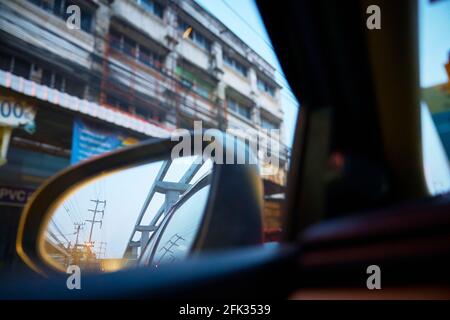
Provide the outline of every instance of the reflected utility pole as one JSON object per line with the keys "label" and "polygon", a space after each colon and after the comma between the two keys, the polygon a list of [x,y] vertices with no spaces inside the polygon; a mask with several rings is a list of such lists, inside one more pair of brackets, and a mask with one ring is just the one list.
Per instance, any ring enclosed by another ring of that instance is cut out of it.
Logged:
{"label": "reflected utility pole", "polygon": [[78,246],[78,243],[80,231],[84,229],[84,227],[85,223],[74,223],[75,229],[76,239],[75,244],[75,248],[79,247]]}
{"label": "reflected utility pole", "polygon": [[[91,199],[90,201],[95,203],[95,209],[89,209],[88,211],[93,213],[93,218],[90,220],[84,220],[87,222],[91,223],[90,231],[88,241],[89,244],[92,245],[92,236],[94,224],[99,223],[100,223],[100,229],[101,227],[104,214],[104,210],[106,206],[106,200],[102,201],[98,200],[99,199],[93,200]],[[101,213],[102,215],[101,219],[100,220],[96,220],[97,213]],[[103,205],[103,206],[102,210],[99,209],[99,205]]]}
{"label": "reflected utility pole", "polygon": [[103,259],[106,255],[106,250],[107,242],[102,241],[102,242],[99,243],[99,247],[97,252],[98,258],[101,258],[103,255]]}

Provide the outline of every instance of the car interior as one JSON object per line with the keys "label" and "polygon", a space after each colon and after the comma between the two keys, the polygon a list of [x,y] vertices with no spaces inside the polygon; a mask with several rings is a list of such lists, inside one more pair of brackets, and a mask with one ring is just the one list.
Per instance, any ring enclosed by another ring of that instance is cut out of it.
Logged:
{"label": "car interior", "polygon": [[[282,240],[274,245],[262,245],[261,222],[258,217],[262,187],[257,183],[255,169],[250,165],[224,165],[211,175],[211,194],[205,207],[207,212],[193,245],[199,253],[189,259],[156,269],[141,267],[103,274],[83,274],[83,290],[66,290],[66,273],[52,272],[39,253],[41,228],[53,200],[98,174],[141,163],[166,159],[175,142],[157,139],[105,155],[68,169],[45,184],[25,209],[19,227],[17,247],[24,262],[15,277],[2,279],[0,286],[0,298],[5,299],[286,299],[294,300],[373,299],[450,299],[450,198],[449,194],[431,195],[427,187],[424,170],[421,127],[421,94],[419,82],[418,3],[410,0],[304,1],[278,1],[256,0],[257,5],[283,70],[293,92],[301,103],[290,164],[284,213]],[[367,7],[375,3],[382,8],[382,28],[377,30],[366,29]],[[382,290],[367,290],[368,268],[371,264],[381,268]],[[219,232],[225,224],[235,233],[226,235]]]}

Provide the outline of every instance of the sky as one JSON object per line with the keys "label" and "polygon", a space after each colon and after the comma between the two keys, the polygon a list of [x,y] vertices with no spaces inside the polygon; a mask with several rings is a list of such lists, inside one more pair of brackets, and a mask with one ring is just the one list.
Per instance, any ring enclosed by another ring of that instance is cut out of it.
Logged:
{"label": "sky", "polygon": [[447,82],[447,75],[444,66],[445,63],[449,61],[450,53],[450,1],[437,1],[431,5],[428,0],[419,0],[419,35],[420,75],[421,87],[428,87]]}
{"label": "sky", "polygon": [[[419,45],[420,67],[420,79],[421,87],[425,88],[445,83],[449,80],[444,67],[445,63],[449,61],[450,55],[450,1],[438,1],[432,4],[425,0],[419,0]],[[431,115],[425,103],[422,103],[421,109],[422,119],[422,145],[425,176],[429,191],[432,195],[443,193],[450,191],[450,171],[448,158],[445,152],[437,131],[433,123]]]}
{"label": "sky", "polygon": [[299,108],[298,102],[291,92],[283,74],[277,58],[271,46],[271,42],[267,34],[266,30],[255,3],[253,0],[197,0],[195,1],[215,16],[250,47],[274,67],[276,68],[276,80],[283,88],[281,96],[284,113],[284,131],[285,141],[290,148],[292,145],[294,132]]}

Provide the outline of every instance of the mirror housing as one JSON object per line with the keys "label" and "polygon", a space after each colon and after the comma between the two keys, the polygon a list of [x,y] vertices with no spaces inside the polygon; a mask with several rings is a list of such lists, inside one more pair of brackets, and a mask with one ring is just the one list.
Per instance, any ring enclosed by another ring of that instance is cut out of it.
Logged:
{"label": "mirror housing", "polygon": [[[257,164],[246,163],[242,164],[220,164],[213,160],[213,165],[210,194],[206,204],[204,217],[192,249],[192,253],[209,252],[261,244],[263,239],[262,222],[263,189]],[[179,140],[173,140],[167,139],[151,139],[136,145],[130,146],[78,164],[65,170],[46,181],[33,195],[23,210],[19,225],[16,243],[17,252],[24,262],[32,269],[40,274],[47,275],[57,272],[46,262],[43,247],[46,228],[51,218],[52,209],[56,208],[62,200],[63,196],[68,193],[73,186],[80,185],[100,174],[153,161],[165,160],[170,158],[174,147],[179,144]],[[188,141],[201,141],[201,148],[191,143],[190,155],[204,155],[205,149],[223,150],[223,157],[231,154],[234,160],[238,153],[252,157],[250,149],[242,143],[236,140],[229,140],[229,136],[214,129],[214,139],[205,139],[203,134],[180,135],[180,139],[191,139]],[[233,145],[229,146],[225,141],[233,141]]]}

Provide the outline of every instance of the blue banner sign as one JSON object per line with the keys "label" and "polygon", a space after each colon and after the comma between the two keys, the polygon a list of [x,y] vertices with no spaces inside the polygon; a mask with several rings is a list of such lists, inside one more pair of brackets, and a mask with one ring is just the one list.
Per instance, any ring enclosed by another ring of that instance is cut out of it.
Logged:
{"label": "blue banner sign", "polygon": [[74,164],[84,160],[116,149],[124,146],[133,144],[139,142],[135,139],[130,137],[126,137],[117,130],[106,130],[101,128],[97,125],[90,124],[80,119],[75,119],[74,122],[72,143],[71,164]]}

